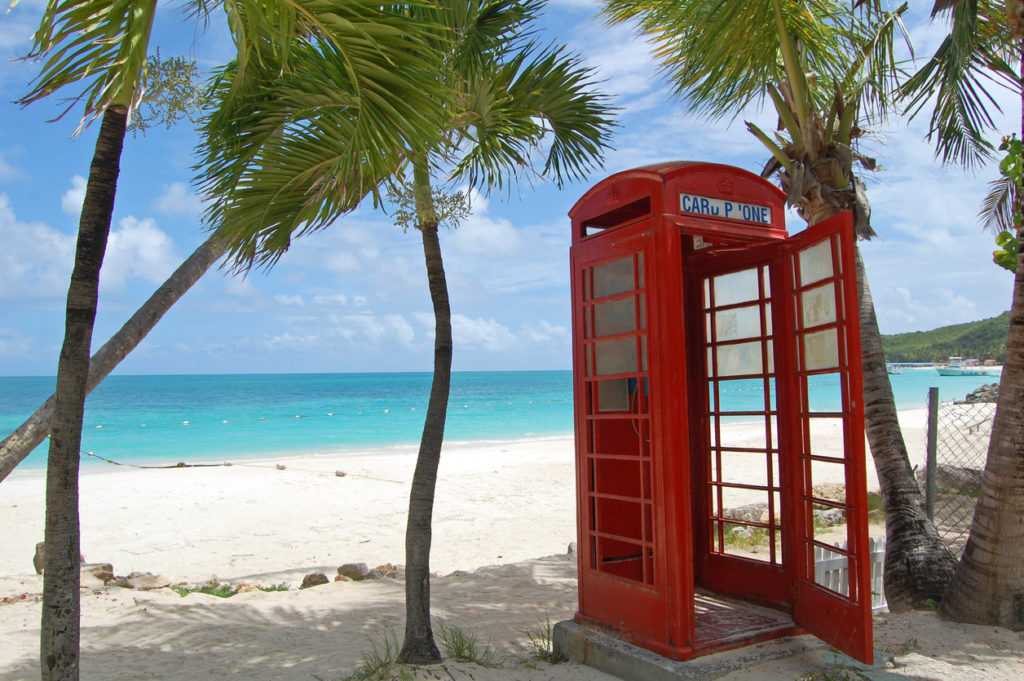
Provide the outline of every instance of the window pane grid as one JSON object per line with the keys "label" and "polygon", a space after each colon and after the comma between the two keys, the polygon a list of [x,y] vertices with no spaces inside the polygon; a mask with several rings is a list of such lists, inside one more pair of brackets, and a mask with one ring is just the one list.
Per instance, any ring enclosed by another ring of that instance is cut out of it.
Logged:
{"label": "window pane grid", "polygon": [[585,306],[584,352],[587,363],[586,391],[587,453],[589,526],[587,532],[591,546],[591,568],[609,575],[649,585],[655,585],[653,510],[651,475],[650,412],[646,352],[646,307],[642,253],[587,268],[583,281],[591,283],[590,296]]}
{"label": "window pane grid", "polygon": [[[779,508],[781,478],[778,469],[779,453],[776,430],[777,412],[775,403],[774,342],[771,320],[768,267],[761,265],[745,270],[704,278],[704,330],[708,380],[708,463],[705,483],[708,487],[710,505],[707,518],[711,552],[781,564],[781,520]],[[760,436],[741,423],[746,417],[764,429]]]}

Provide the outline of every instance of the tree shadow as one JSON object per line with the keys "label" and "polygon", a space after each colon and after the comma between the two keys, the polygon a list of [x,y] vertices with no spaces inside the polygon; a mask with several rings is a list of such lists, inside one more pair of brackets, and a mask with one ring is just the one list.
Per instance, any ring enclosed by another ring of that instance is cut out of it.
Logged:
{"label": "tree shadow", "polygon": [[[226,599],[194,593],[182,598],[170,591],[140,592],[111,588],[83,596],[81,677],[110,681],[238,678],[277,681],[309,681],[315,677],[331,681],[353,670],[372,640],[380,640],[390,627],[401,640],[404,623],[404,584],[398,580],[384,579],[362,582],[340,582],[300,591],[242,594]],[[548,616],[552,622],[572,616],[576,606],[575,557],[555,556],[522,563],[484,568],[472,573],[456,573],[431,580],[434,616],[490,641],[505,652],[516,651],[521,629],[534,627]],[[37,652],[21,649],[18,659],[9,659],[0,672],[0,681],[17,681],[39,677]]]}

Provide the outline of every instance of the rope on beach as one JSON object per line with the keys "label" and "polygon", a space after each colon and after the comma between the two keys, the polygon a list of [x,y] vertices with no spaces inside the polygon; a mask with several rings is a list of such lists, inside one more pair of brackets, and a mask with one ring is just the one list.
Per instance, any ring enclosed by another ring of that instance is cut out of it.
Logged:
{"label": "rope on beach", "polygon": [[166,465],[144,465],[124,463],[109,459],[91,452],[84,452],[85,455],[96,458],[113,465],[143,469],[162,469],[181,468],[230,466],[234,464],[229,462],[217,463],[193,464],[182,462]]}
{"label": "rope on beach", "polygon": [[[126,463],[121,462],[98,455],[93,452],[82,452],[86,455],[113,465],[143,469],[165,469],[188,468],[219,467],[230,467],[235,466],[257,468],[272,468],[269,464],[240,463],[228,461],[216,463],[191,463],[179,462],[175,464],[159,465],[145,465]],[[335,471],[335,477],[350,477],[397,484],[406,484],[401,481],[364,475]],[[283,471],[288,470],[319,474],[327,474],[321,470],[288,467],[283,464],[274,464],[273,468]]]}

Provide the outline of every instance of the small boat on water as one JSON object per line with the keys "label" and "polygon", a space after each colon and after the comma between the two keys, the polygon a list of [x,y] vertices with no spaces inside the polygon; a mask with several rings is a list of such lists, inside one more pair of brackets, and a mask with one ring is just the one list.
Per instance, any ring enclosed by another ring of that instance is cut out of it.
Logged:
{"label": "small boat on water", "polygon": [[887,364],[886,366],[887,374],[893,375],[902,374],[900,367],[892,364]]}
{"label": "small boat on water", "polygon": [[951,356],[946,366],[937,368],[938,373],[943,376],[984,376],[989,375],[988,370],[978,364],[978,360],[965,360],[961,357],[955,356]]}

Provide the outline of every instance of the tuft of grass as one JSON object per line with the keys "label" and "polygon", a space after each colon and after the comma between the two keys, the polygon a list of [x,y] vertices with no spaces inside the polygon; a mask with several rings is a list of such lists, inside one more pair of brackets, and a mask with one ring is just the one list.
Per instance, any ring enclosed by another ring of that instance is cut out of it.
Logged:
{"label": "tuft of grass", "polygon": [[389,627],[385,629],[382,637],[378,639],[368,637],[370,648],[369,652],[364,652],[361,660],[355,671],[343,677],[338,681],[390,681],[396,678],[402,681],[411,680],[413,676],[411,670],[400,663],[398,657],[401,649],[394,629]]}
{"label": "tuft of grass", "polygon": [[920,641],[916,638],[909,638],[901,644],[894,646],[888,646],[885,651],[893,656],[903,656],[920,649]]}
{"label": "tuft of grass", "polygon": [[[175,592],[184,597],[191,593],[202,593],[222,598],[230,598],[238,593],[238,587],[228,583],[223,583],[212,581],[206,584],[198,586],[187,586],[181,585],[169,587]],[[257,586],[258,590],[265,592],[271,592],[288,591],[291,587],[286,583],[280,583],[267,586]]]}
{"label": "tuft of grass", "polygon": [[726,523],[723,535],[724,543],[728,546],[750,549],[763,547],[767,547],[769,543],[769,533],[766,528]]}
{"label": "tuft of grass", "polygon": [[531,658],[551,664],[562,662],[565,659],[554,651],[553,642],[553,628],[549,616],[546,612],[544,620],[532,627],[517,630],[526,637],[526,641],[521,644]]}
{"label": "tuft of grass", "polygon": [[290,584],[281,582],[282,583],[265,586],[259,586],[258,589],[264,592],[277,592],[286,591],[290,590]]}
{"label": "tuft of grass", "polygon": [[183,597],[191,593],[202,593],[222,598],[228,598],[237,594],[232,585],[224,583],[209,583],[204,585],[194,587],[178,586],[171,587],[171,589]]}
{"label": "tuft of grass", "polygon": [[439,622],[437,626],[437,632],[440,638],[440,646],[445,656],[462,661],[472,662],[484,667],[498,667],[498,662],[496,653],[489,641],[485,641],[473,634],[466,632],[457,626]]}

